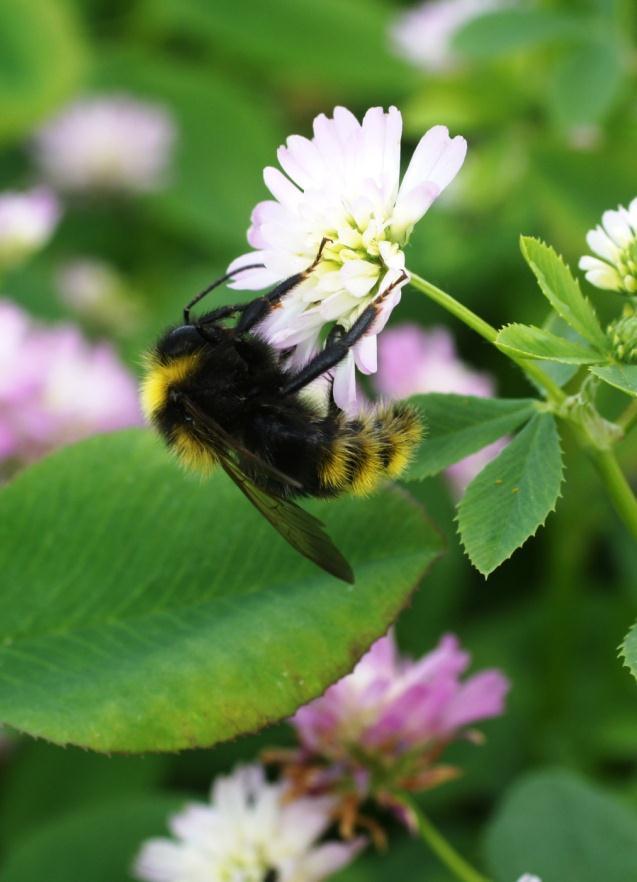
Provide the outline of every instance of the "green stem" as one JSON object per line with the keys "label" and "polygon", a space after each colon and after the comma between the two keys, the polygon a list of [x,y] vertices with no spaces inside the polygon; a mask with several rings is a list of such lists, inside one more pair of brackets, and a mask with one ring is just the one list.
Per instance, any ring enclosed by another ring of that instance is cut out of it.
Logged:
{"label": "green stem", "polygon": [[637,398],[629,404],[618,419],[617,424],[621,427],[625,435],[629,432],[637,422]]}
{"label": "green stem", "polygon": [[[489,342],[495,346],[498,333],[496,329],[450,295],[414,273],[410,273],[410,283],[422,293],[441,306]],[[507,356],[521,367],[525,374],[544,389],[550,401],[556,404],[562,403],[566,398],[565,393],[540,367],[533,362],[526,359]]]}
{"label": "green stem", "polygon": [[[616,510],[633,536],[637,537],[637,500],[612,452],[595,446],[594,441],[582,427],[574,425],[575,432],[581,446],[585,448],[592,459],[611,499]],[[415,274],[410,273],[410,282],[414,287],[455,316],[489,342],[496,346],[497,330],[450,295]],[[563,390],[534,362],[509,356],[524,371],[528,378],[532,379],[545,390],[548,400],[557,408],[566,401],[567,397]],[[633,423],[637,422],[637,402],[632,402],[619,420],[619,425],[626,431]]]}
{"label": "green stem", "polygon": [[608,450],[589,449],[588,451],[596,467],[617,512],[633,536],[637,540],[637,500],[612,451]]}
{"label": "green stem", "polygon": [[416,821],[419,834],[443,864],[462,882],[491,882],[488,878],[478,872],[460,855],[421,811],[413,799],[405,794],[400,794],[399,799]]}

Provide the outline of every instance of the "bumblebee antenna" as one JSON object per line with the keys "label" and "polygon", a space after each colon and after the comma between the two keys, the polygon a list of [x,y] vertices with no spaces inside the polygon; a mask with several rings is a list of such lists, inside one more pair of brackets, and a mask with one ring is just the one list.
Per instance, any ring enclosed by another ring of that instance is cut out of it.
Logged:
{"label": "bumblebee antenna", "polygon": [[238,274],[245,271],[264,267],[264,264],[251,264],[236,269],[227,273],[216,280],[203,290],[196,295],[185,307],[183,312],[184,320],[184,324],[190,324],[190,310],[205,297],[209,293],[214,289]]}

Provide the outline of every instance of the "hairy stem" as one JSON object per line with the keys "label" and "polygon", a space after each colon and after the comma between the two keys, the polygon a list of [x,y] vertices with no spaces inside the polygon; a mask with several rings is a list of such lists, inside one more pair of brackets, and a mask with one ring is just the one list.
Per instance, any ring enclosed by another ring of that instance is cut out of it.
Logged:
{"label": "hairy stem", "polygon": [[490,880],[472,867],[453,847],[421,811],[413,799],[406,794],[400,794],[399,799],[416,822],[419,834],[442,863],[461,882],[490,882]]}
{"label": "hairy stem", "polygon": [[[471,310],[462,304],[453,297],[417,275],[410,272],[410,282],[415,288],[445,309],[489,342],[494,345],[498,335],[497,330]],[[566,396],[562,389],[536,364],[532,361],[508,355],[524,372],[527,376],[545,391],[549,400],[555,404],[560,404],[565,400]]]}

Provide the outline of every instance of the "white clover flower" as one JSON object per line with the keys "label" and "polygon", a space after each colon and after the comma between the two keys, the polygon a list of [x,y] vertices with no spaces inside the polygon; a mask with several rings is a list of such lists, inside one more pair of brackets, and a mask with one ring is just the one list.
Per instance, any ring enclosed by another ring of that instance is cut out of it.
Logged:
{"label": "white clover flower", "polygon": [[617,210],[607,210],[602,216],[602,223],[588,232],[586,239],[588,245],[597,257],[587,255],[580,258],[579,267],[585,271],[587,280],[598,288],[626,293],[632,295],[637,294],[637,197],[631,201],[628,208],[619,205]]}
{"label": "white clover flower", "polygon": [[20,262],[45,244],[51,236],[60,216],[60,209],[58,201],[53,192],[46,188],[41,187],[24,192],[8,191],[0,194],[0,267],[8,267]]}
{"label": "white clover flower", "polygon": [[540,878],[534,875],[530,874],[525,874],[519,878],[516,882],[543,882]]}
{"label": "white clover flower", "polygon": [[175,123],[165,108],[136,100],[126,95],[113,95],[77,101],[48,123],[38,134],[35,141],[35,157],[45,177],[62,190],[78,191],[98,190],[140,192],[157,189],[163,182],[175,136]]}
{"label": "white clover flower", "polygon": [[213,785],[210,804],[191,804],[171,819],[170,826],[175,839],[154,839],[145,843],[136,861],[135,872],[140,879],[150,882],[267,882],[274,877],[279,882],[317,882],[346,865],[362,847],[362,839],[347,843],[331,842],[316,844],[331,822],[332,799],[325,798],[284,799],[284,785],[267,783],[261,766],[238,767],[231,775],[218,778]]}
{"label": "white clover flower", "polygon": [[401,114],[394,106],[386,113],[379,107],[368,110],[361,123],[344,107],[336,107],[331,119],[322,114],[315,119],[312,139],[291,135],[276,155],[285,174],[272,167],[265,168],[264,181],[275,199],[259,203],[254,210],[247,241],[256,250],[239,257],[228,267],[230,272],[255,263],[264,266],[238,274],[231,286],[257,290],[306,269],[316,258],[322,239],[329,239],[320,262],[309,278],[291,292],[261,325],[261,333],[275,346],[282,349],[294,347],[293,364],[301,365],[321,348],[323,327],[334,323],[347,330],[370,303],[392,288],[383,300],[375,324],[334,371],[334,399],[343,410],[352,410],[356,404],[355,367],[368,374],[376,372],[376,338],[401,296],[399,291],[406,281],[404,248],[414,226],[459,171],[466,154],[466,140],[461,137],[450,138],[447,128],[440,125],[429,130],[420,141],[400,183]]}
{"label": "white clover flower", "polygon": [[510,0],[431,0],[399,15],[391,32],[392,41],[397,52],[409,61],[422,68],[431,72],[438,72],[451,70],[458,64],[458,58],[452,47],[453,38],[460,28],[474,19],[490,11],[511,5]]}

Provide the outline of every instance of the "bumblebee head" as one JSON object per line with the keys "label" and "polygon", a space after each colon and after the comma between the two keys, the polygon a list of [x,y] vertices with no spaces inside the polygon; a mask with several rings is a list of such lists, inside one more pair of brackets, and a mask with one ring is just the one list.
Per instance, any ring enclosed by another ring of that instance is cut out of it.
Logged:
{"label": "bumblebee head", "polygon": [[155,422],[175,411],[174,392],[194,374],[206,352],[215,346],[217,339],[214,329],[203,331],[198,325],[185,324],[170,329],[164,333],[154,348],[146,355],[144,364],[145,370],[141,386],[141,398],[142,410],[149,421]]}
{"label": "bumblebee head", "polygon": [[215,328],[211,332],[206,328],[205,334],[198,325],[185,324],[170,329],[161,337],[156,346],[156,355],[163,360],[168,361],[195,354],[207,345],[214,344],[215,340]]}

